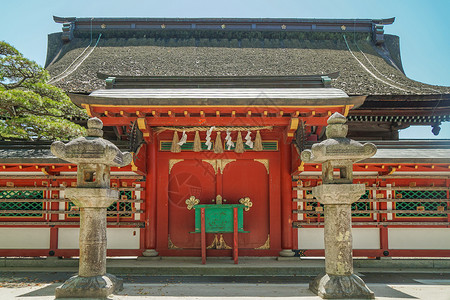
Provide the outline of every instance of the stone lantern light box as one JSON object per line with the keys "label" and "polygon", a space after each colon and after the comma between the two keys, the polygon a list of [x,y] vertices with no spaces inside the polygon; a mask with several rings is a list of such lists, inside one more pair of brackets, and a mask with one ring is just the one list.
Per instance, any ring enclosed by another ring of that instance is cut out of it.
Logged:
{"label": "stone lantern light box", "polygon": [[[338,113],[334,113],[327,121],[326,133],[327,139],[320,143],[314,144],[310,150],[302,151],[301,156],[302,161],[322,163],[322,179],[324,184],[349,184],[353,183],[353,163],[373,156],[377,150],[375,145],[371,143],[362,144],[346,137],[348,132],[348,127],[346,118],[342,115]],[[340,170],[338,176],[333,175],[336,169]]]}

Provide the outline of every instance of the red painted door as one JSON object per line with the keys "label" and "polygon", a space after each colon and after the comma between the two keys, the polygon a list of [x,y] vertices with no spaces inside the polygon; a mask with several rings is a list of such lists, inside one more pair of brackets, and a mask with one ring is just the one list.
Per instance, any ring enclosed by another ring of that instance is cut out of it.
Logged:
{"label": "red painted door", "polygon": [[[253,205],[249,210],[244,212],[244,230],[251,232],[239,234],[239,248],[250,249],[266,249],[269,245],[269,171],[268,159],[264,159],[257,161],[248,159],[246,160],[238,160],[228,163],[223,170],[222,179],[223,198],[233,204],[238,202],[238,200],[245,197],[249,197]],[[232,242],[231,234],[225,237],[227,244]]]}
{"label": "red painted door", "polygon": [[174,160],[168,163],[173,165],[169,170],[168,204],[169,218],[169,249],[195,249],[200,248],[200,234],[189,233],[195,230],[194,209],[188,210],[185,202],[191,195],[201,200],[201,204],[208,204],[216,195],[216,176],[213,167],[209,164],[200,160],[192,159],[178,161]]}
{"label": "red painted door", "polygon": [[[237,204],[241,198],[249,197],[253,204],[249,211],[244,212],[244,230],[251,232],[239,234],[239,249],[268,249],[269,227],[269,171],[268,160],[263,159],[259,160],[246,159],[230,160],[221,159],[209,160],[186,159],[184,160],[172,160],[169,176],[169,249],[200,249],[200,234],[191,234],[194,229],[194,210],[188,210],[185,202],[191,195],[200,200],[200,204],[214,204],[213,200],[218,195],[227,200],[223,204]],[[214,244],[215,234],[207,234],[206,245],[215,248]],[[227,233],[222,235],[227,246],[232,246],[232,233]]]}

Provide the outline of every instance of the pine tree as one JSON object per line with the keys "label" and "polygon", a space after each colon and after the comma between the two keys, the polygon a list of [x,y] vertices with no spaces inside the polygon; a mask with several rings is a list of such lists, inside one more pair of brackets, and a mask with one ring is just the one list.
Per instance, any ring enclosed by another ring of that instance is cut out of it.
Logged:
{"label": "pine tree", "polygon": [[66,94],[60,89],[46,83],[49,78],[48,72],[36,63],[24,57],[21,53],[8,43],[0,41],[0,140],[53,140],[58,139],[67,140],[84,134],[84,128],[70,121],[71,118],[87,118],[85,111],[74,105]]}

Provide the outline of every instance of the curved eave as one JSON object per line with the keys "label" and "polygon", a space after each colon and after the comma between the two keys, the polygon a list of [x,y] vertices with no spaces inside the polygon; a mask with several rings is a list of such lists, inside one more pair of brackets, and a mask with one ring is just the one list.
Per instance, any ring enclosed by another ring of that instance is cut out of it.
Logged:
{"label": "curved eave", "polygon": [[366,96],[354,96],[350,97],[340,90],[327,88],[323,89],[190,89],[186,90],[168,89],[127,90],[123,89],[117,90],[99,90],[94,92],[89,95],[77,94],[68,94],[74,103],[80,106],[83,104],[109,106],[222,106],[236,107],[240,106],[253,107],[261,106],[296,107],[318,107],[349,106],[358,107],[363,104]]}
{"label": "curved eave", "polygon": [[419,157],[415,158],[371,158],[361,161],[357,163],[364,164],[449,164],[450,162],[450,158],[446,157],[438,158],[434,158]]}
{"label": "curved eave", "polygon": [[8,157],[6,158],[0,158],[0,164],[22,165],[23,164],[38,164],[36,165],[43,164],[71,164],[66,161],[55,157]]}
{"label": "curved eave", "polygon": [[382,163],[415,164],[445,164],[450,163],[450,148],[438,149],[422,149],[414,148],[406,149],[392,148],[390,149],[378,149],[376,154],[372,157],[368,159],[358,162],[361,163]]}

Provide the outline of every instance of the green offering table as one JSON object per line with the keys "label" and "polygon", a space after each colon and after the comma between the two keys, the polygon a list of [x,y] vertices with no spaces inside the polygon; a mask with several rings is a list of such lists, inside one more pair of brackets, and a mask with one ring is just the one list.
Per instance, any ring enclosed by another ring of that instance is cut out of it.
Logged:
{"label": "green offering table", "polygon": [[193,207],[195,210],[195,231],[192,233],[201,233],[202,264],[206,264],[206,233],[222,233],[233,232],[233,255],[234,263],[238,264],[238,233],[247,233],[248,231],[243,231],[243,211],[246,206],[242,204],[206,204],[202,205],[196,205]]}

